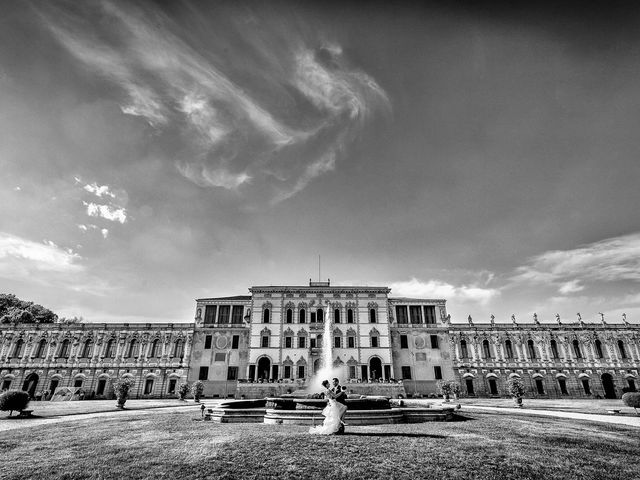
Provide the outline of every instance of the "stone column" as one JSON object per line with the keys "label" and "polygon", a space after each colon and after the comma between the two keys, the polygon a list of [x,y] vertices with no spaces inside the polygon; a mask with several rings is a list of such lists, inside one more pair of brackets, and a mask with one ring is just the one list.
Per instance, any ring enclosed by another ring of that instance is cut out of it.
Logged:
{"label": "stone column", "polygon": [[506,358],[504,345],[505,344],[501,343],[497,346],[499,347],[501,361],[504,362],[506,362]]}
{"label": "stone column", "polygon": [[449,343],[454,357],[454,361],[460,361],[460,357],[458,343],[454,337],[450,337],[449,339]]}
{"label": "stone column", "polygon": [[490,348],[492,349],[494,358],[496,361],[500,361],[500,357],[499,353],[498,346],[496,343],[492,342],[490,344]]}
{"label": "stone column", "polygon": [[537,348],[539,353],[540,361],[544,362],[547,361],[547,357],[545,353],[544,344],[542,340],[538,342],[537,341],[535,345]]}

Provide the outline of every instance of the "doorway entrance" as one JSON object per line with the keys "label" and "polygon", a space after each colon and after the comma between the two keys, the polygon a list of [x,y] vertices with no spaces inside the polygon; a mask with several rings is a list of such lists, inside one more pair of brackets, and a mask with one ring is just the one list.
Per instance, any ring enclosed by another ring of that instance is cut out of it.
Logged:
{"label": "doorway entrance", "polygon": [[258,379],[269,380],[270,378],[271,363],[268,357],[263,357],[258,361],[257,368]]}
{"label": "doorway entrance", "polygon": [[22,390],[27,392],[30,398],[34,397],[37,385],[39,380],[39,376],[35,373],[30,373],[26,378],[23,384]]}
{"label": "doorway entrance", "polygon": [[616,394],[612,376],[607,373],[601,374],[602,383],[605,395],[605,398],[610,399],[616,399]]}
{"label": "doorway entrance", "polygon": [[380,359],[376,357],[375,357],[370,360],[370,364],[369,367],[371,377],[375,380],[383,378],[382,377],[382,364]]}

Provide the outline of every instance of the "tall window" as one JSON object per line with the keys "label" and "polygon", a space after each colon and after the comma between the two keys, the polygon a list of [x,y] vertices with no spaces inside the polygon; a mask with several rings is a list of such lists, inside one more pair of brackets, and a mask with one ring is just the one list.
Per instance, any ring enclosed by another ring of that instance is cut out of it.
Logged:
{"label": "tall window", "polygon": [[233,335],[232,338],[232,349],[238,349],[239,347],[239,342],[240,336],[238,335]]}
{"label": "tall window", "polygon": [[323,309],[318,309],[317,312],[317,322],[322,323],[324,322],[324,313]]}
{"label": "tall window", "polygon": [[340,315],[340,311],[339,309],[335,309],[334,312],[334,322],[337,323],[341,323]]}
{"label": "tall window", "polygon": [[438,365],[434,366],[434,377],[436,380],[440,380],[443,378],[442,375],[442,370],[441,366],[436,366]]}
{"label": "tall window", "polygon": [[[13,357],[21,357],[23,352],[23,348],[24,342],[22,339],[18,339],[16,343],[14,348]],[[67,339],[64,341],[68,343]]]}
{"label": "tall window", "polygon": [[591,393],[590,388],[589,381],[587,378],[583,378],[582,381],[583,388],[586,395],[590,395]]}
{"label": "tall window", "polygon": [[269,335],[263,335],[261,338],[261,347],[264,348],[268,348],[269,346]]}
{"label": "tall window", "polygon": [[212,345],[212,340],[213,336],[211,335],[206,335],[205,338],[204,349],[211,349]]}
{"label": "tall window", "polygon": [[[305,378],[305,366],[303,365],[299,365],[298,368],[298,378]],[[305,337],[300,337],[303,338]]]}
{"label": "tall window", "polygon": [[132,357],[137,356],[137,351],[138,351],[137,347],[138,343],[134,338],[130,343],[129,346],[128,354],[127,356],[131,358]]}
{"label": "tall window", "polygon": [[461,357],[464,358],[468,358],[468,353],[466,340],[462,340],[460,341]]}
{"label": "tall window", "polygon": [[339,336],[335,336],[334,339],[334,348],[341,348],[341,337]]}
{"label": "tall window", "polygon": [[490,349],[489,341],[485,339],[482,344],[483,350],[483,354],[486,359],[491,359],[492,357]]}
{"label": "tall window", "polygon": [[182,340],[178,339],[175,343],[174,352],[174,357],[179,357],[180,359],[183,355],[183,344]]}
{"label": "tall window", "polygon": [[535,345],[534,344],[533,340],[528,340],[527,345],[529,356],[529,358],[533,360],[536,359]]}
{"label": "tall window", "polygon": [[398,324],[407,324],[408,322],[407,307],[405,306],[396,306],[396,319]]}
{"label": "tall window", "polygon": [[602,358],[604,357],[602,348],[602,344],[600,340],[598,338],[595,342],[595,346],[596,354],[598,358]]}
{"label": "tall window", "polygon": [[432,350],[433,349],[439,349],[439,339],[438,335],[430,335],[430,341]]}
{"label": "tall window", "polygon": [[409,366],[402,366],[401,369],[402,374],[402,378],[406,380],[411,380],[412,378],[411,371],[411,367]]}
{"label": "tall window", "polygon": [[92,342],[91,340],[87,340],[84,344],[81,356],[83,358],[89,358],[91,355],[92,346]]}
{"label": "tall window", "polygon": [[310,313],[310,323],[316,323],[316,312],[312,311]]}
{"label": "tall window", "polygon": [[369,311],[369,317],[370,323],[376,323],[377,321],[376,314],[376,310],[372,308]]}
{"label": "tall window", "polygon": [[155,339],[152,344],[151,350],[150,353],[150,357],[153,358],[157,357],[159,352],[158,351],[159,340],[157,339]]}
{"label": "tall window", "polygon": [[561,394],[566,395],[568,395],[566,380],[565,378],[558,378],[558,383],[560,388]]}
{"label": "tall window", "polygon": [[626,360],[627,356],[624,343],[622,340],[620,340],[618,341],[618,346],[621,358]]}
{"label": "tall window", "polygon": [[152,393],[153,387],[153,383],[154,383],[153,379],[149,378],[145,380],[144,394],[147,395],[148,395]]}
{"label": "tall window", "polygon": [[422,308],[419,306],[410,306],[409,309],[410,316],[410,320],[412,324],[421,324],[422,322]]}
{"label": "tall window", "polygon": [[298,337],[298,348],[306,348],[306,337],[302,336]]}
{"label": "tall window", "polygon": [[407,349],[408,347],[408,336],[406,335],[400,335],[400,348],[403,349]]}
{"label": "tall window", "polygon": [[300,309],[299,314],[299,323],[303,324],[306,323],[306,313],[305,309]]}
{"label": "tall window", "polygon": [[113,343],[114,343],[113,339],[110,339],[107,343],[106,347],[105,348],[105,352],[104,357],[107,358],[113,358],[114,352]]}
{"label": "tall window", "polygon": [[266,307],[263,311],[263,323],[270,323],[270,310],[267,308]]}
{"label": "tall window", "polygon": [[349,367],[349,378],[351,379],[355,379],[356,377],[356,366],[352,365],[350,366]]}
{"label": "tall window", "polygon": [[582,355],[579,342],[578,340],[574,340],[573,343],[573,347],[576,358],[581,359],[582,357]]}
{"label": "tall window", "polygon": [[505,343],[506,358],[513,359],[514,357],[512,344],[510,340],[506,340]]}
{"label": "tall window", "polygon": [[425,323],[428,324],[436,324],[435,306],[424,306],[424,313]]}
{"label": "tall window", "polygon": [[348,309],[347,312],[347,323],[354,323],[354,314],[352,309]]}
{"label": "tall window", "polygon": [[371,342],[371,347],[378,347],[379,343],[378,341],[378,337],[376,336],[371,336],[370,340]]}
{"label": "tall window", "polygon": [[286,336],[285,339],[285,348],[292,348],[292,340],[293,340],[291,336]]}
{"label": "tall window", "polygon": [[347,338],[348,344],[348,348],[355,348],[355,338],[354,336],[350,336]]}
{"label": "tall window", "polygon": [[289,379],[291,378],[291,366],[287,365],[285,365],[284,368],[284,374],[283,372],[284,378]]}
{"label": "tall window", "polygon": [[198,379],[201,380],[208,380],[208,376],[209,368],[208,366],[201,366],[199,369],[199,374]]}
{"label": "tall window", "polygon": [[293,323],[293,312],[291,308],[288,308],[286,311],[286,323],[290,324]]}
{"label": "tall window", "polygon": [[227,380],[231,381],[233,380],[237,380],[238,378],[238,367],[236,366],[229,366],[228,369],[227,376]]}
{"label": "tall window", "polygon": [[556,341],[552,339],[550,342],[550,345],[552,356],[554,359],[558,359],[559,357],[557,345],[557,343]]}
{"label": "tall window", "polygon": [[59,357],[64,358],[68,358],[69,356],[69,340],[65,339],[62,343],[60,350],[60,352]]}
{"label": "tall window", "polygon": [[39,343],[36,351],[35,358],[43,358],[46,350],[46,342],[43,338]]}
{"label": "tall window", "polygon": [[242,324],[243,320],[244,307],[241,305],[234,305],[232,308],[232,318],[231,320],[232,324]]}
{"label": "tall window", "polygon": [[230,309],[231,309],[230,305],[222,305],[219,307],[218,318],[218,323],[221,324],[227,324],[229,323],[230,315]]}
{"label": "tall window", "polygon": [[217,306],[215,305],[206,305],[205,308],[204,324],[214,324],[217,311]]}

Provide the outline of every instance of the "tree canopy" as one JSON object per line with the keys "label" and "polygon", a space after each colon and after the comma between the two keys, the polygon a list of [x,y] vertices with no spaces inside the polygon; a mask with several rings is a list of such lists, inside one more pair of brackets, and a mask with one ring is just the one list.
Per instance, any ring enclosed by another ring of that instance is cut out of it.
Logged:
{"label": "tree canopy", "polygon": [[55,323],[58,317],[50,310],[41,305],[19,299],[14,294],[0,294],[0,323],[4,324],[9,323]]}

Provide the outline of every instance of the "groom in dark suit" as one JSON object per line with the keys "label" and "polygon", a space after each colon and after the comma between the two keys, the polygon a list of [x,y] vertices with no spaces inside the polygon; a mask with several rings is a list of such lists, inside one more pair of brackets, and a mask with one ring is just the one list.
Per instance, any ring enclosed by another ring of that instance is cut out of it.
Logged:
{"label": "groom in dark suit", "polygon": [[[340,384],[339,379],[334,377],[333,380],[333,385],[332,389],[331,389],[335,396],[335,401],[347,406],[346,403],[347,395],[346,391]],[[346,408],[340,419],[341,424],[339,430],[335,433],[340,434],[344,434],[344,428],[345,424],[343,420],[346,414],[347,409]]]}

